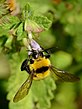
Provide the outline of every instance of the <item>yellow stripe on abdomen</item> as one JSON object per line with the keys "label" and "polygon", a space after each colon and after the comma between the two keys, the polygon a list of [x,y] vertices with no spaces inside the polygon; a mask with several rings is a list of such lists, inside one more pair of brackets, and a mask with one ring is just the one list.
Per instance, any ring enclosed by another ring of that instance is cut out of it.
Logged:
{"label": "yellow stripe on abdomen", "polygon": [[33,79],[38,80],[38,79],[42,79],[48,76],[50,73],[49,67],[51,64],[49,59],[44,57],[40,57],[36,59],[35,59],[33,64],[30,64],[29,66],[31,71],[34,71],[34,75]]}
{"label": "yellow stripe on abdomen", "polygon": [[34,77],[33,78],[34,80],[38,80],[46,78],[48,75],[49,77],[50,71],[51,70],[48,70],[43,73],[34,73]]}

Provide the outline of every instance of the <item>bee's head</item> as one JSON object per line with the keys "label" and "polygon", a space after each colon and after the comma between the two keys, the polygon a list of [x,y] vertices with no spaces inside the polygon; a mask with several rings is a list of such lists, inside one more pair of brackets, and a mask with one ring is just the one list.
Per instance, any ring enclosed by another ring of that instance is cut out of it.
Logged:
{"label": "bee's head", "polygon": [[43,52],[41,51],[32,50],[32,56],[35,60],[36,59],[40,56],[43,57]]}

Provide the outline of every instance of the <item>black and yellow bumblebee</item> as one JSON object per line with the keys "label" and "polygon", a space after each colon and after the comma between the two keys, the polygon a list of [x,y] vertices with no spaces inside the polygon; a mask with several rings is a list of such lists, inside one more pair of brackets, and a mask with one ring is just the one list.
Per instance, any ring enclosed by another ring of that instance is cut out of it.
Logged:
{"label": "black and yellow bumblebee", "polygon": [[[47,51],[42,49],[42,47],[39,51],[38,49],[36,51],[36,48],[39,48],[40,46],[37,47],[37,46],[35,47],[35,51],[32,47],[32,51],[31,49],[28,54],[30,54],[28,59],[24,60],[21,66],[21,71],[25,71],[24,70],[28,72],[29,74],[28,78],[27,79],[22,85],[19,89],[15,96],[14,97],[13,101],[16,102],[17,102],[24,98],[28,93],[31,86],[33,80],[38,80],[43,79],[49,75],[50,75],[51,71],[52,72],[54,73],[54,77],[55,75],[58,79],[59,80],[65,81],[68,82],[74,82],[79,80],[79,77],[77,77],[72,74],[70,74],[62,70],[60,70],[56,68],[53,66],[52,65],[49,58],[50,56],[50,55]],[[35,44],[36,46],[37,44],[35,41]]]}

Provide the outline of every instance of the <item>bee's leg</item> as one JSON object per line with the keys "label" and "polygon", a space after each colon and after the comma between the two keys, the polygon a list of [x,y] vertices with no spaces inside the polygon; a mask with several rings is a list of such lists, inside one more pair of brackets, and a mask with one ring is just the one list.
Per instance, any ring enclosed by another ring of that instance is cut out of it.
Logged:
{"label": "bee's leg", "polygon": [[50,58],[50,54],[44,56],[47,58]]}
{"label": "bee's leg", "polygon": [[48,54],[43,54],[43,56],[47,57],[45,58],[50,58],[50,51],[48,51],[52,48],[46,49],[42,48],[43,50],[42,54],[44,52]]}
{"label": "bee's leg", "polygon": [[28,72],[29,74],[30,72],[30,71],[28,63],[29,60],[25,59],[22,64],[21,67],[21,71],[25,71],[24,70]]}

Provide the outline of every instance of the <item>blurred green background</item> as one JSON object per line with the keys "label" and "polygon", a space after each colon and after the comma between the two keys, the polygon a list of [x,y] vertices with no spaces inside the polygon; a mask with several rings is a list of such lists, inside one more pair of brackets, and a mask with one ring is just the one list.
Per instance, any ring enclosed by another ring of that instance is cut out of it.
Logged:
{"label": "blurred green background", "polygon": [[[18,0],[20,7],[24,7],[24,6],[28,1],[35,12],[35,14],[41,13],[43,15],[48,17],[52,22],[52,24],[49,30],[39,33],[39,35],[35,36],[35,40],[44,48],[49,48],[54,47],[51,51],[51,57],[50,59],[53,65],[58,68],[65,70],[76,75],[80,77],[80,81],[75,83],[64,83],[56,82],[49,78],[49,83],[48,80],[43,80],[39,83],[38,82],[34,82],[31,89],[30,93],[27,98],[27,101],[22,101],[16,105],[11,102],[13,101],[8,101],[12,99],[18,88],[23,82],[27,77],[27,73],[21,73],[20,68],[22,62],[26,57],[27,59],[27,52],[25,47],[21,49],[20,53],[19,54],[19,50],[21,43],[20,41],[16,42],[17,43],[13,42],[13,51],[10,47],[11,42],[7,43],[8,46],[6,48],[6,42],[8,42],[6,35],[6,32],[2,30],[1,25],[0,28],[0,109],[82,109],[82,0],[31,0]],[[35,91],[39,91],[41,90],[36,88],[38,83],[38,87],[44,88],[43,89],[42,93],[41,92],[37,92],[42,94],[41,96],[37,95]],[[43,98],[44,100],[43,101],[39,100],[38,96]],[[42,87],[40,86],[44,84],[43,82],[48,83],[44,85],[47,85]],[[44,90],[48,88],[48,92]],[[31,95],[34,93],[36,95]],[[4,0],[1,2],[2,3]],[[20,83],[19,85],[17,84]],[[48,85],[49,84],[50,88]]]}

